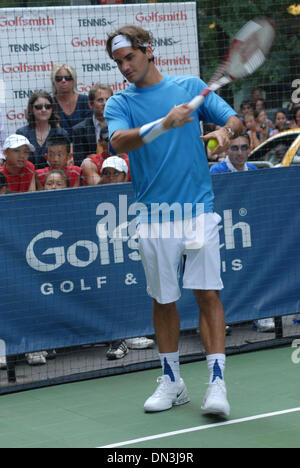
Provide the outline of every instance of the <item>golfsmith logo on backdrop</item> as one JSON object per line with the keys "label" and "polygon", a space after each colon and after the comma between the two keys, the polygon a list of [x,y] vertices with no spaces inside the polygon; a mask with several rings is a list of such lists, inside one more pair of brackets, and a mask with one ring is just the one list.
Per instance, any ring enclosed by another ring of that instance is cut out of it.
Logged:
{"label": "golfsmith logo on backdrop", "polygon": [[178,22],[187,21],[188,17],[186,11],[179,10],[181,11],[170,11],[170,12],[166,14],[162,14],[159,12],[145,13],[141,11],[137,13],[135,18],[138,23],[174,23]]}
{"label": "golfsmith logo on backdrop", "polygon": [[17,16],[12,17],[2,16],[0,18],[0,32],[7,28],[7,29],[28,28],[41,28],[55,26],[55,19],[47,15],[48,16],[40,16],[35,18],[31,17]]}
{"label": "golfsmith logo on backdrop", "polygon": [[[146,206],[140,203],[127,204],[127,195],[119,195],[119,205],[117,210],[115,205],[109,202],[101,203],[96,207],[96,216],[101,218],[96,222],[96,240],[85,239],[79,240],[68,246],[64,232],[50,228],[37,234],[30,242],[26,250],[26,261],[31,268],[40,272],[50,272],[58,269],[67,263],[76,268],[85,268],[95,262],[102,266],[114,263],[125,263],[125,244],[129,250],[128,259],[135,262],[140,260],[138,249],[138,236],[136,226],[138,217],[141,212],[147,210]],[[186,221],[191,221],[191,203],[183,207],[176,203],[169,206],[164,203],[155,205],[151,214],[152,224],[145,230],[139,236],[145,238],[180,238],[184,236],[191,243],[188,247],[193,249],[202,247],[204,240],[204,227],[203,204],[198,205],[198,223],[193,217],[193,222],[184,223],[178,222],[170,223],[170,219],[182,219],[182,214],[186,216]],[[233,224],[233,210],[229,209],[223,211],[223,222],[219,226],[221,237],[220,249],[235,250],[237,241],[243,249],[251,247],[251,229],[249,224],[241,220]],[[239,271],[242,267],[242,259],[234,259],[232,263],[232,268]],[[245,217],[247,212],[245,208],[239,209],[239,215]],[[226,272],[226,264],[224,263],[221,268]],[[85,251],[84,257],[81,251]],[[162,223],[157,222],[161,219]]]}
{"label": "golfsmith logo on backdrop", "polygon": [[[26,261],[30,268],[47,275],[46,282],[41,284],[39,288],[42,295],[65,294],[90,291],[104,288],[110,284],[111,279],[107,274],[106,266],[113,264],[126,264],[126,272],[122,270],[120,279],[126,286],[131,287],[137,285],[139,281],[133,272],[134,268],[132,263],[141,262],[138,237],[159,237],[170,238],[185,236],[186,248],[193,249],[199,249],[203,245],[204,237],[203,207],[200,203],[198,209],[200,214],[198,223],[187,218],[188,223],[170,223],[171,216],[182,216],[182,207],[178,204],[154,204],[152,216],[152,220],[157,220],[162,213],[164,223],[151,223],[150,228],[142,233],[136,229],[138,214],[147,209],[146,205],[134,203],[127,206],[127,195],[119,195],[119,202],[118,211],[116,206],[109,202],[99,204],[96,209],[96,221],[95,232],[91,227],[91,238],[69,242],[70,232],[66,233],[51,226],[33,237],[26,250]],[[251,247],[251,232],[250,225],[244,221],[240,220],[233,224],[233,210],[227,209],[222,212],[223,221],[219,226],[221,237],[220,251],[233,251]],[[74,276],[74,268],[80,273],[90,266],[97,271],[96,275],[92,272],[76,279],[62,278],[57,283],[57,278],[51,282],[49,273],[64,267]],[[222,272],[233,271],[240,271],[243,267],[242,258],[230,258],[230,260],[222,260]],[[247,213],[244,207],[239,210],[239,216],[245,217]],[[191,203],[183,208],[183,214],[191,211]],[[115,275],[120,272],[116,270],[113,276],[115,282]]]}

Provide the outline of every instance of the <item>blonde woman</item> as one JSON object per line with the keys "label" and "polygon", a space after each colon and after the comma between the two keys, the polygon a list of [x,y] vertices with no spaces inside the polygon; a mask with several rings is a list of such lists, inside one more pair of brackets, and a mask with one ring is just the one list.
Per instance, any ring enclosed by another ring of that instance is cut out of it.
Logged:
{"label": "blonde woman", "polygon": [[70,65],[64,64],[55,66],[51,74],[52,88],[60,119],[60,125],[67,131],[70,138],[72,139],[72,131],[73,127],[86,118],[92,115],[92,112],[88,104],[88,97],[79,93],[77,89],[77,75],[75,70]]}

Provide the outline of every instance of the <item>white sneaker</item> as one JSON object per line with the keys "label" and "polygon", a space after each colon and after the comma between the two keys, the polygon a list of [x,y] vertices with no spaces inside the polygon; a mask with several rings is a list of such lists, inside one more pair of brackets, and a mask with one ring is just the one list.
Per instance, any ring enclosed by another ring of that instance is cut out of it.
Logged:
{"label": "white sneaker", "polygon": [[217,377],[214,382],[210,383],[207,390],[201,409],[206,414],[215,414],[224,417],[229,417],[230,413],[230,406],[227,399],[227,395],[226,386],[224,381]]}
{"label": "white sneaker", "polygon": [[145,412],[155,412],[167,410],[174,406],[178,406],[186,403],[190,401],[186,387],[182,378],[179,382],[171,382],[168,376],[165,375],[158,378],[157,381],[159,385],[154,393],[145,403],[144,408]]}
{"label": "white sneaker", "polygon": [[268,318],[264,319],[256,320],[255,323],[258,332],[270,332],[275,331],[275,325],[274,318]]}
{"label": "white sneaker", "polygon": [[144,349],[151,348],[154,344],[154,340],[150,339],[149,339],[146,337],[138,337],[136,338],[126,339],[126,343],[129,349]]}
{"label": "white sneaker", "polygon": [[46,364],[46,358],[48,354],[46,351],[40,351],[42,352],[38,352],[28,353],[26,354],[26,358],[29,365],[42,365]]}

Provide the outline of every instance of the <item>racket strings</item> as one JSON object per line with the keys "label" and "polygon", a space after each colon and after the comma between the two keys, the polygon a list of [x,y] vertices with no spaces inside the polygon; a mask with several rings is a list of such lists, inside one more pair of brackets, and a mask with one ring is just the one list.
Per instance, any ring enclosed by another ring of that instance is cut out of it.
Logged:
{"label": "racket strings", "polygon": [[251,74],[252,73],[264,63],[266,57],[265,56],[263,52],[259,49],[257,49],[253,55],[250,58],[244,65],[245,68],[247,72],[247,74]]}

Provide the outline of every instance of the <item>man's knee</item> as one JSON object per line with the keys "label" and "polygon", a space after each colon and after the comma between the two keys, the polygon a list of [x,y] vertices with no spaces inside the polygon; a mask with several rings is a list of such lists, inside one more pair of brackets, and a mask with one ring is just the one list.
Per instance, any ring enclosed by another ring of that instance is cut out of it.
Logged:
{"label": "man's knee", "polygon": [[220,299],[219,292],[215,290],[196,290],[198,291],[194,291],[194,292],[198,305],[202,308],[206,310],[213,307],[213,309],[216,305],[220,305],[221,303]]}

